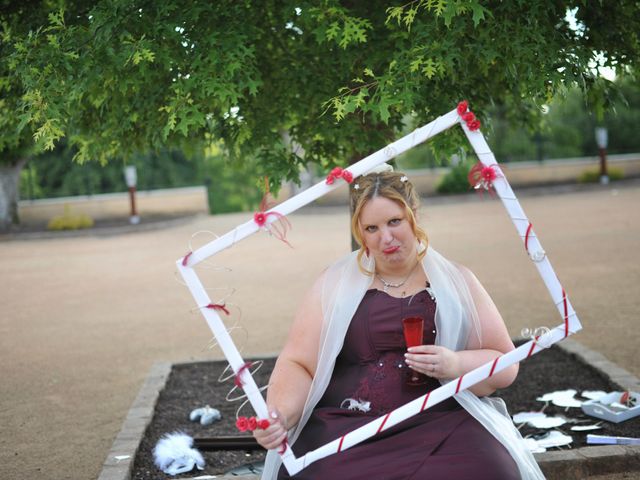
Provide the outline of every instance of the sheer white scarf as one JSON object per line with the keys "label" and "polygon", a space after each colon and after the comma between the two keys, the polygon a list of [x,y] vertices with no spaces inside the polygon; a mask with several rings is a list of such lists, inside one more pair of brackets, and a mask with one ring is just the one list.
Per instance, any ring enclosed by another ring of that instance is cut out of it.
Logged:
{"label": "sheer white scarf", "polygon": [[[353,252],[329,267],[324,274],[322,298],[323,320],[317,369],[299,422],[289,433],[289,444],[293,444],[306,424],[313,410],[323,395],[330,381],[337,357],[342,348],[345,336],[351,320],[371,283],[373,278],[362,273],[357,264],[356,252]],[[481,336],[476,309],[466,282],[459,268],[429,247],[422,263],[437,301],[436,318],[437,335],[435,343],[457,351],[465,348],[471,334]],[[517,463],[522,479],[531,480],[545,478],[507,413],[504,403],[499,399],[481,398],[466,390],[453,397],[497,439],[502,443]],[[275,479],[281,464],[280,458],[274,450],[267,453],[262,479]],[[363,266],[369,271],[374,271],[374,260],[363,257],[367,261]]]}

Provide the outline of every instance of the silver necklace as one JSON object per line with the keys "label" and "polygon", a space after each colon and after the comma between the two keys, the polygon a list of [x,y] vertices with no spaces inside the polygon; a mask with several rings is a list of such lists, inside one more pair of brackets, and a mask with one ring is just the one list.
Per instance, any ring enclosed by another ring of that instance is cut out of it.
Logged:
{"label": "silver necklace", "polygon": [[398,288],[403,286],[408,280],[412,275],[416,269],[417,263],[416,263],[409,273],[406,278],[404,278],[400,283],[395,283],[389,282],[382,277],[376,272],[376,277],[382,282],[383,286],[383,292],[388,293],[388,288]]}

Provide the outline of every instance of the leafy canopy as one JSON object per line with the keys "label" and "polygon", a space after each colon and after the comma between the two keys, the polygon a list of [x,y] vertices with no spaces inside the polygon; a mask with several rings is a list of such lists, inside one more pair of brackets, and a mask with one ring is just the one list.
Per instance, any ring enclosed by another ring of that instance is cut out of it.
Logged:
{"label": "leafy canopy", "polygon": [[[6,152],[28,139],[40,148],[51,148],[64,137],[75,149],[78,162],[125,157],[137,151],[170,147],[199,149],[222,138],[228,156],[241,162],[256,158],[255,173],[269,175],[274,185],[283,179],[297,179],[300,166],[310,161],[327,167],[335,163],[347,163],[383,146],[408,124],[420,124],[454,108],[459,100],[468,98],[474,111],[481,113],[498,103],[522,123],[534,123],[543,104],[575,83],[588,93],[593,104],[604,106],[609,84],[593,72],[594,62],[621,72],[637,68],[640,24],[636,1],[603,2],[596,1],[524,0],[482,2],[478,0],[416,0],[401,4],[379,1],[203,0],[120,0],[72,1],[56,0],[10,9],[2,15],[0,74],[0,147]],[[569,9],[575,12],[579,28],[572,28],[566,17]],[[304,147],[304,155],[295,155],[287,138]],[[441,148],[454,141],[450,134],[439,140]]]}

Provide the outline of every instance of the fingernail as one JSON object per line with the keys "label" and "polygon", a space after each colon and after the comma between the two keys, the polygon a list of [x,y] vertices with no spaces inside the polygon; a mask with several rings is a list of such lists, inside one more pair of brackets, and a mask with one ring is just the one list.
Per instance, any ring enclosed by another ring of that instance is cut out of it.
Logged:
{"label": "fingernail", "polygon": [[271,418],[276,419],[278,418],[278,416],[276,412],[274,411],[273,410],[270,414]]}

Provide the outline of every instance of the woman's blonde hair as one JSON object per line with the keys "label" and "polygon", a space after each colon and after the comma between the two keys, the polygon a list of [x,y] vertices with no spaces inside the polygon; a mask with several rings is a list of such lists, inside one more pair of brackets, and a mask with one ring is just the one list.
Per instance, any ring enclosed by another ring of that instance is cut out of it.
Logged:
{"label": "woman's blonde hair", "polygon": [[417,223],[415,214],[419,206],[419,198],[412,184],[403,172],[380,172],[359,177],[350,185],[350,203],[352,215],[351,222],[352,235],[360,246],[357,258],[359,267],[364,273],[373,274],[362,267],[361,262],[362,257],[365,253],[365,246],[362,238],[359,220],[362,210],[368,201],[377,197],[383,197],[393,201],[406,210],[405,214],[418,241],[426,247],[418,252],[418,260],[423,260],[428,244],[428,238],[426,233]]}

